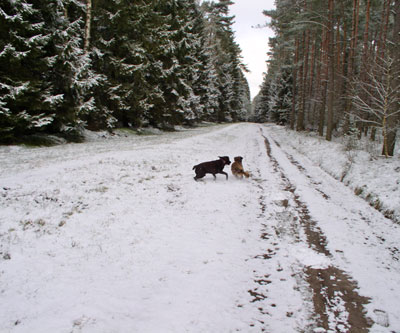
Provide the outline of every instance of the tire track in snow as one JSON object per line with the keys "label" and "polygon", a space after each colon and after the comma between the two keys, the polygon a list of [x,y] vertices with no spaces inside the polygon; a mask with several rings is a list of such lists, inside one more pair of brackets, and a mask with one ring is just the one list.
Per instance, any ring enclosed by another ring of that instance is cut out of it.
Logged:
{"label": "tire track in snow", "polygon": [[[303,173],[311,183],[314,186],[315,190],[319,192],[325,200],[329,200],[330,198],[323,190],[319,188],[321,184],[321,183],[316,181],[309,175],[304,167],[296,160],[295,160],[293,156],[289,154],[285,151],[283,151],[292,164],[297,167],[299,171]],[[277,147],[281,148],[279,143],[278,142],[274,140],[274,142],[277,146]]]}
{"label": "tire track in snow", "polygon": [[[291,155],[287,152],[282,150],[282,151],[286,156],[291,163],[307,178],[316,191],[320,193],[324,199],[328,201],[331,198],[320,188],[322,183],[316,181],[308,174],[306,169]],[[400,260],[400,252],[398,247],[391,245],[385,247],[391,255],[393,260],[398,261]],[[384,244],[386,240],[384,234],[378,234],[377,232],[373,232],[374,236],[379,240],[380,244]],[[357,214],[359,214],[360,218],[370,225],[371,223],[370,219],[361,211]],[[281,148],[279,143],[274,139],[274,144]],[[368,239],[365,240],[368,241]]]}
{"label": "tire track in snow", "polygon": [[[336,267],[332,263],[327,267],[317,268],[305,265],[302,276],[312,293],[312,300],[314,311],[311,319],[314,321],[313,329],[316,331],[334,330],[340,332],[367,332],[373,323],[371,319],[366,316],[365,305],[369,303],[369,298],[361,296],[357,293],[358,286],[354,279],[343,271]],[[293,206],[289,207],[294,210],[296,214],[295,218],[299,219],[299,224],[304,231],[309,248],[330,260],[332,256],[327,247],[327,241],[326,237],[318,226],[318,222],[312,219],[306,204],[301,201],[300,195],[296,192],[296,188],[290,181],[276,159],[273,155],[270,142],[261,129],[261,133],[264,138],[267,154],[273,166],[273,171],[278,174],[282,182],[282,190],[288,193],[291,200],[287,201]],[[325,200],[331,199],[322,190],[318,188],[319,183],[314,181],[311,176],[307,174],[305,169],[292,157],[285,153],[290,161],[310,182],[314,187],[316,191],[320,193]],[[280,149],[279,143],[275,145]]]}
{"label": "tire track in snow", "polygon": [[[249,303],[239,304],[239,307],[253,308],[254,315],[249,322],[249,332],[295,332],[308,323],[299,326],[299,322],[306,322],[308,310],[302,306],[302,298],[295,271],[291,267],[292,262],[288,258],[285,243],[281,238],[286,234],[286,226],[273,216],[273,212],[285,210],[286,200],[276,200],[273,194],[279,191],[274,183],[270,181],[272,173],[263,168],[268,162],[263,141],[257,136],[255,151],[260,151],[252,163],[260,165],[256,170],[252,170],[251,182],[255,189],[259,212],[256,216],[259,226],[259,240],[260,247],[258,253],[254,253],[250,260],[254,263],[252,287],[248,289]],[[289,234],[296,234],[298,228],[294,225]]]}
{"label": "tire track in snow", "polygon": [[330,257],[331,255],[329,251],[326,246],[327,242],[325,236],[317,225],[316,221],[312,220],[309,214],[309,211],[305,203],[300,200],[300,196],[296,192],[296,188],[290,181],[283,171],[276,159],[273,157],[270,143],[266,136],[263,135],[264,138],[268,156],[274,166],[274,171],[279,173],[281,179],[284,186],[284,190],[291,193],[293,200],[295,204],[295,209],[298,214],[300,221],[300,223],[304,229],[307,237],[308,245],[312,248],[318,252]]}

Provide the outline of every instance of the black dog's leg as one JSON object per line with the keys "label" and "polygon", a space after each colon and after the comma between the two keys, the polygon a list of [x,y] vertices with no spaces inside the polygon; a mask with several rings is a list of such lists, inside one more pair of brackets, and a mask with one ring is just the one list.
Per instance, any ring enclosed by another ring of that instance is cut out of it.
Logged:
{"label": "black dog's leg", "polygon": [[212,174],[214,178],[215,181],[216,179],[216,175],[214,174]]}
{"label": "black dog's leg", "polygon": [[203,178],[205,175],[205,173],[203,169],[200,168],[195,170],[196,176],[195,175],[194,180],[198,181],[196,180]]}
{"label": "black dog's leg", "polygon": [[205,175],[206,174],[199,174],[201,175],[197,174],[196,175],[194,178],[196,181],[199,179],[203,178]]}
{"label": "black dog's leg", "polygon": [[225,175],[226,176],[226,180],[228,180],[228,174],[226,172],[222,171],[220,173]]}

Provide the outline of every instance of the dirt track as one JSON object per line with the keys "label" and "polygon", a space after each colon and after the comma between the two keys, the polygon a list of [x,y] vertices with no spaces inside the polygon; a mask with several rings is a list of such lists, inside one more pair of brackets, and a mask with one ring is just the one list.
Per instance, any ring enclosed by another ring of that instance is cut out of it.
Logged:
{"label": "dirt track", "polygon": [[[367,315],[366,305],[370,303],[370,298],[359,295],[359,287],[355,278],[336,266],[331,251],[327,246],[327,237],[319,226],[319,221],[311,217],[307,204],[303,201],[295,186],[291,181],[275,157],[277,151],[284,155],[287,159],[303,176],[307,181],[310,187],[328,203],[331,199],[321,187],[321,182],[308,174],[306,169],[289,153],[282,150],[278,142],[274,140],[274,148],[271,147],[270,139],[261,128],[260,133],[264,139],[266,152],[269,159],[269,167],[280,181],[280,190],[288,194],[285,199],[274,203],[283,208],[275,217],[277,221],[276,225],[265,224],[260,237],[264,240],[267,247],[266,251],[256,257],[261,260],[271,260],[280,250],[283,245],[281,241],[284,237],[286,242],[295,243],[301,241],[300,233],[305,236],[308,247],[331,262],[326,268],[315,268],[306,265],[301,269],[294,270],[292,275],[297,279],[297,284],[303,288],[303,296],[307,299],[307,289],[312,291],[312,306],[310,310],[310,321],[300,331],[331,332],[369,332],[374,320]],[[279,274],[258,274],[254,281],[259,285],[248,293],[253,297],[252,302],[262,302],[268,299],[270,288],[279,288],[284,281],[279,278]],[[387,313],[380,310],[374,310],[375,316],[375,323],[382,327],[388,327]],[[266,204],[261,195],[259,201],[261,212],[264,213]],[[264,306],[259,306],[259,312],[264,315],[270,315]],[[274,270],[278,273],[284,269],[278,262]],[[337,248],[335,255],[344,255],[341,250]],[[285,316],[290,317],[294,314],[289,312]],[[396,255],[393,260],[399,260]],[[277,305],[269,304],[272,308]],[[393,255],[397,252],[392,250]],[[274,280],[273,275],[277,276]]]}

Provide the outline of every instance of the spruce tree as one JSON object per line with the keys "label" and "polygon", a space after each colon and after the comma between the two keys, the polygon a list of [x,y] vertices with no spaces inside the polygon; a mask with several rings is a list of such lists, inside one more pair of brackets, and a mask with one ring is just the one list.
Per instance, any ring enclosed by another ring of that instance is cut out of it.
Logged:
{"label": "spruce tree", "polygon": [[192,32],[193,28],[190,13],[190,8],[187,1],[172,0],[170,1],[165,1],[164,5],[159,7],[159,12],[165,20],[166,24],[170,27],[168,31],[171,38],[169,46],[162,58],[166,80],[163,85],[163,89],[166,102],[165,106],[166,110],[163,126],[170,126],[176,124],[182,124],[185,120],[189,122],[195,120],[196,116],[196,108],[197,104],[192,87],[198,66],[194,47],[195,39]]}
{"label": "spruce tree", "polygon": [[217,2],[204,2],[203,7],[207,14],[207,16],[210,34],[209,35],[214,46],[213,53],[214,62],[218,77],[218,82],[220,93],[219,104],[219,108],[217,116],[217,121],[234,121],[239,120],[244,113],[250,102],[247,97],[248,85],[244,78],[243,71],[245,67],[241,62],[240,49],[239,45],[235,42],[232,27],[234,17],[229,15],[229,6],[234,3],[229,0],[221,0]]}
{"label": "spruce tree", "polygon": [[0,26],[0,142],[7,143],[12,142],[24,135],[40,131],[53,121],[54,117],[51,108],[51,96],[46,95],[46,85],[44,81],[44,74],[48,71],[49,65],[44,57],[45,53],[45,48],[49,41],[49,36],[44,32],[45,24],[40,12],[32,4],[25,0],[10,1],[6,0],[1,2],[0,12],[1,21]]}
{"label": "spruce tree", "polygon": [[85,124],[85,118],[88,113],[97,112],[92,92],[94,88],[102,82],[102,76],[94,73],[92,69],[90,54],[84,50],[85,23],[85,8],[79,0],[72,0],[60,2],[45,0],[36,2],[46,22],[46,30],[50,39],[46,49],[46,61],[49,67],[43,78],[43,82],[47,84],[46,92],[49,102],[54,113],[54,118],[50,127],[50,131],[60,133],[68,139],[74,141],[81,141],[81,131]]}
{"label": "spruce tree", "polygon": [[92,55],[94,69],[105,77],[102,85],[95,89],[95,98],[98,111],[89,120],[93,127],[99,127],[103,126],[112,127],[116,121],[118,126],[133,127],[141,126],[152,104],[152,98],[148,81],[151,64],[153,60],[151,52],[154,47],[153,33],[149,30],[148,18],[152,10],[152,5],[141,2],[134,4],[129,1],[98,0],[93,7]]}
{"label": "spruce tree", "polygon": [[253,120],[257,122],[265,122],[269,120],[271,95],[271,78],[265,74],[261,87],[259,94],[256,97],[253,105],[254,111]]}

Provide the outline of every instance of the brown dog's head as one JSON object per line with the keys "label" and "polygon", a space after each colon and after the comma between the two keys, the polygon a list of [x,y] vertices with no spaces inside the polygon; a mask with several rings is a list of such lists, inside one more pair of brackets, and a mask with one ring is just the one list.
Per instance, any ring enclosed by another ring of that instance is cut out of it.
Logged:
{"label": "brown dog's head", "polygon": [[231,164],[231,162],[228,156],[219,156],[219,158],[224,162],[225,166],[226,164],[229,165]]}
{"label": "brown dog's head", "polygon": [[235,157],[234,158],[235,163],[236,162],[240,162],[241,163],[243,159],[243,157],[239,156]]}

